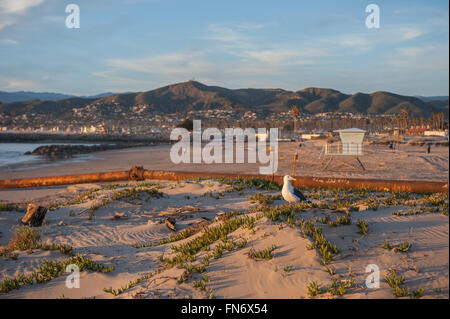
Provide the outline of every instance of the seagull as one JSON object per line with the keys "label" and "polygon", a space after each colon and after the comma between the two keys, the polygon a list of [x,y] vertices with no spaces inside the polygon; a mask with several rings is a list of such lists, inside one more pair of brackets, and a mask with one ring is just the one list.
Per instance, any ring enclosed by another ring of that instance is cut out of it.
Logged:
{"label": "seagull", "polygon": [[285,175],[283,181],[284,179],[284,184],[282,190],[282,195],[284,199],[285,200],[290,203],[293,203],[303,201],[310,203],[302,193],[291,185],[290,181],[295,179],[289,175]]}

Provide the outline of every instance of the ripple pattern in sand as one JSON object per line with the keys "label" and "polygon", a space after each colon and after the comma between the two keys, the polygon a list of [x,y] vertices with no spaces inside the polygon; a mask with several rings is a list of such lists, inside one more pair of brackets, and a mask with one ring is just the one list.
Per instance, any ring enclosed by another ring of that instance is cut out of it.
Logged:
{"label": "ripple pattern in sand", "polygon": [[70,235],[63,238],[58,238],[62,243],[70,245],[75,248],[88,247],[110,246],[119,245],[130,245],[139,242],[148,242],[155,241],[159,239],[167,237],[170,234],[165,225],[138,225],[136,226],[124,225],[113,227],[104,226],[100,227],[90,226],[86,226],[81,229],[77,228],[70,232],[69,233]]}

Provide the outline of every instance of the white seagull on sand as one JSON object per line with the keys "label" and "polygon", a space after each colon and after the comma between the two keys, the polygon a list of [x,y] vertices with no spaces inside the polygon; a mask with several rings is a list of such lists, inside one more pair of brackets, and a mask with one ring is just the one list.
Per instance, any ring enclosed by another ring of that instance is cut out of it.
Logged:
{"label": "white seagull on sand", "polygon": [[304,195],[297,189],[292,186],[290,182],[291,180],[295,180],[294,178],[289,175],[285,175],[284,178],[284,184],[282,190],[282,195],[284,199],[285,200],[290,203],[293,203],[303,201],[310,202],[310,201],[306,199]]}

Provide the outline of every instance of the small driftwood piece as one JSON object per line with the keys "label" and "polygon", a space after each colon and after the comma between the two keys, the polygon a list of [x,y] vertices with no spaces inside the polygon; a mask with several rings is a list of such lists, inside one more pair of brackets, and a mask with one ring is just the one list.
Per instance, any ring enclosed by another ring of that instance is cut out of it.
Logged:
{"label": "small driftwood piece", "polygon": [[33,227],[40,227],[42,224],[45,218],[45,216],[48,210],[47,208],[30,203],[27,208],[27,211],[25,215],[22,219],[21,222],[25,225],[27,225]]}
{"label": "small driftwood piece", "polygon": [[186,207],[179,208],[175,211],[180,213],[183,212],[206,212],[206,210],[201,210],[200,208],[192,206],[184,206]]}
{"label": "small driftwood piece", "polygon": [[167,216],[171,216],[179,214],[176,212],[164,211],[162,211],[158,213],[158,216],[160,217]]}
{"label": "small driftwood piece", "polygon": [[112,217],[111,219],[116,220],[121,220],[128,219],[128,215],[124,213],[122,213],[116,212]]}
{"label": "small driftwood piece", "polygon": [[85,209],[79,212],[78,215],[81,215],[91,210],[89,209],[91,208],[86,208],[88,209]]}
{"label": "small driftwood piece", "polygon": [[169,229],[173,230],[171,231],[176,231],[175,224],[176,224],[176,220],[174,218],[170,217],[169,216],[166,220],[165,218],[165,223]]}

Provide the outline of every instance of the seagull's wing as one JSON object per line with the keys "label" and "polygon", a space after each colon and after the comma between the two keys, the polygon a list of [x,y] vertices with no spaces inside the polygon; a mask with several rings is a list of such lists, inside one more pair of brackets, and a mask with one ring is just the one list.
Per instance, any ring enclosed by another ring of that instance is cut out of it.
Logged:
{"label": "seagull's wing", "polygon": [[293,192],[296,197],[297,197],[302,201],[309,201],[306,198],[298,189],[294,188],[293,187]]}

